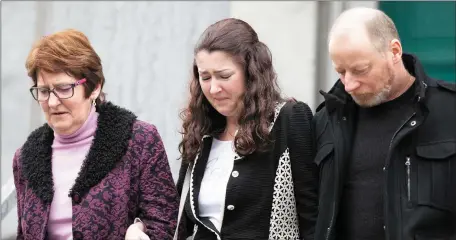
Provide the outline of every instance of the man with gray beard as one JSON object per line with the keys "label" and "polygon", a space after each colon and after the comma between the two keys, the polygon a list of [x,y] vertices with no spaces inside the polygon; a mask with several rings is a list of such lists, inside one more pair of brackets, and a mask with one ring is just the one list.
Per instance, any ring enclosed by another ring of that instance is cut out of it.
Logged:
{"label": "man with gray beard", "polygon": [[314,239],[384,240],[441,239],[456,239],[456,89],[454,84],[433,79],[427,76],[417,57],[403,52],[397,30],[391,19],[379,10],[367,8],[354,8],[344,12],[336,20],[329,34],[329,53],[334,67],[340,78],[328,93],[320,91],[326,100],[318,107],[314,120],[314,128],[317,146],[316,163],[320,168],[319,214]]}

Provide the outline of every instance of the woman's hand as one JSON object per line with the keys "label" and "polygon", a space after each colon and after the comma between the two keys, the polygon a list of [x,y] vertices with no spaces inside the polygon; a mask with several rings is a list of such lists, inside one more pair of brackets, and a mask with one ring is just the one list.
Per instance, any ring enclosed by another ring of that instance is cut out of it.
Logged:
{"label": "woman's hand", "polygon": [[143,223],[142,222],[138,222],[129,226],[129,228],[128,228],[125,236],[125,240],[150,240],[150,239],[144,232],[145,228]]}

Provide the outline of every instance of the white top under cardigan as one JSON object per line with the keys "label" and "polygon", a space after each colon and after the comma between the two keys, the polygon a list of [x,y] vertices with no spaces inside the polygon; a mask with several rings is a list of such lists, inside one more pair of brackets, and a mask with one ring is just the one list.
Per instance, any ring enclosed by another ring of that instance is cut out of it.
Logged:
{"label": "white top under cardigan", "polygon": [[200,217],[208,217],[209,219],[220,232],[223,220],[225,201],[227,184],[234,166],[235,153],[233,143],[233,141],[221,141],[213,138],[213,140],[208,160],[202,181],[199,196],[199,203]]}

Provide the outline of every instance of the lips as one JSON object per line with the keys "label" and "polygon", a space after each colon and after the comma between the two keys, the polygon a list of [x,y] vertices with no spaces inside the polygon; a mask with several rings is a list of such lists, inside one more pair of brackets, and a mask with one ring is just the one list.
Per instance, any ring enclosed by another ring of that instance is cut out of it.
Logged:
{"label": "lips", "polygon": [[55,112],[50,114],[58,116],[66,114],[68,112]]}

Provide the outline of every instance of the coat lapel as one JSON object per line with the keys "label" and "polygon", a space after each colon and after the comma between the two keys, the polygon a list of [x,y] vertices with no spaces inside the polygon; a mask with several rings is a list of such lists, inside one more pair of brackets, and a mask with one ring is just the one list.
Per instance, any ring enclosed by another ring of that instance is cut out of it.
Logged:
{"label": "coat lapel", "polygon": [[[96,133],[92,145],[70,192],[70,196],[75,193],[79,194],[82,197],[86,195],[92,187],[99,183],[102,179],[106,177],[127,152],[128,147],[136,117],[132,112],[114,105],[108,101],[96,107],[99,114]],[[52,176],[52,145],[54,138],[54,132],[46,123],[43,126],[31,133],[21,150],[21,158],[23,169],[23,176],[28,182],[28,186],[44,203],[49,204],[53,201],[54,187]]]}
{"label": "coat lapel", "polygon": [[200,191],[202,181],[209,156],[212,144],[212,139],[214,138],[208,136],[203,138],[203,145],[201,153],[195,160],[192,171],[191,176],[190,187],[191,205],[194,216],[196,219],[199,215],[199,203],[198,198]]}
{"label": "coat lapel", "polygon": [[28,186],[33,192],[37,196],[46,204],[50,204],[52,201],[54,192],[53,188],[54,186],[52,176],[52,166],[51,162],[52,158],[52,145],[54,138],[53,130],[46,124],[31,133],[21,149],[22,173],[23,177],[28,180]]}
{"label": "coat lapel", "polygon": [[97,129],[95,134],[94,141],[90,149],[87,157],[76,179],[75,184],[70,191],[70,196],[75,193],[80,194],[81,197],[85,196],[91,188],[100,182],[111,171],[127,152],[132,133],[133,127],[136,117],[133,113],[125,109],[123,109],[110,103],[106,103],[101,105],[98,110],[99,114]]}
{"label": "coat lapel", "polygon": [[201,152],[201,154],[197,156],[193,165],[190,184],[190,203],[190,211],[191,211],[189,215],[192,220],[200,223],[213,232],[217,235],[217,239],[220,239],[220,233],[208,218],[199,217],[199,199],[198,197],[200,192],[202,180],[203,178],[212,145],[213,136],[205,135],[203,138],[203,146]]}

